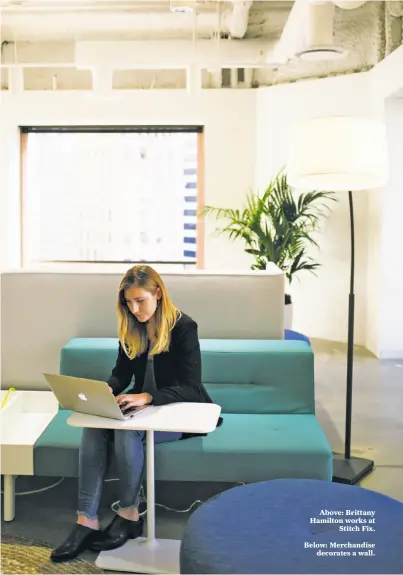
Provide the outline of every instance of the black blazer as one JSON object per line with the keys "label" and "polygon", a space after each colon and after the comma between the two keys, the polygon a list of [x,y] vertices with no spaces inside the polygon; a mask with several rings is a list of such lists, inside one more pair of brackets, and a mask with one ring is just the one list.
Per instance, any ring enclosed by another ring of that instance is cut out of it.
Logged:
{"label": "black blazer", "polygon": [[[183,312],[171,332],[171,343],[168,351],[154,356],[154,372],[157,391],[154,395],[152,404],[158,406],[176,402],[189,402],[212,403],[212,400],[202,383],[201,355],[197,323]],[[127,393],[141,393],[144,383],[148,351],[133,359],[129,359],[119,342],[118,358],[108,382],[113,391],[114,395],[119,395],[128,387],[134,375],[134,385]],[[218,425],[223,421],[220,417]]]}

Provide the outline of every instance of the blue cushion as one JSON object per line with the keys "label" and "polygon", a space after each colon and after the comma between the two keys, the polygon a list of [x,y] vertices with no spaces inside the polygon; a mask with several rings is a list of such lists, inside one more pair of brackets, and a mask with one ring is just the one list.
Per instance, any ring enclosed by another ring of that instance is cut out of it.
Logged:
{"label": "blue cushion", "polygon": [[303,341],[311,345],[310,339],[305,335],[296,331],[288,329],[284,329],[284,339],[286,340]]}
{"label": "blue cushion", "polygon": [[[227,491],[204,504],[191,515],[184,532],[180,553],[180,574],[320,574],[326,573],[373,574],[403,574],[403,504],[391,498],[363,488],[317,480],[279,479],[235,488]],[[322,523],[310,522],[314,517],[329,520],[330,515],[321,515],[321,511],[342,512],[343,516],[330,518],[344,520],[343,524],[331,521]],[[368,523],[369,516],[360,516],[363,511],[374,512],[375,523]],[[349,531],[340,530],[340,526],[358,527],[359,530]],[[356,511],[359,515],[346,516],[346,510]],[[359,520],[353,524],[344,521],[349,518]]]}

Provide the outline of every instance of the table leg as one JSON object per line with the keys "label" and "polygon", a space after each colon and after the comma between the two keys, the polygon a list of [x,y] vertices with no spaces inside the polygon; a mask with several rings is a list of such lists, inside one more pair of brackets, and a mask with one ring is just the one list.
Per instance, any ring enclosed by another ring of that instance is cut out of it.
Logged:
{"label": "table leg", "polygon": [[146,431],[146,445],[147,507],[147,538],[128,541],[125,545],[115,550],[101,552],[96,561],[97,566],[106,570],[136,573],[167,574],[179,574],[179,562],[180,540],[155,539],[155,486],[154,463],[154,430]]}
{"label": "table leg", "polygon": [[12,521],[15,517],[15,476],[11,475],[4,475],[4,480],[3,484],[4,490],[4,506],[3,513],[4,521]]}
{"label": "table leg", "polygon": [[154,455],[154,431],[152,430],[146,432],[146,458],[147,496],[147,543],[152,544],[155,542],[155,484]]}

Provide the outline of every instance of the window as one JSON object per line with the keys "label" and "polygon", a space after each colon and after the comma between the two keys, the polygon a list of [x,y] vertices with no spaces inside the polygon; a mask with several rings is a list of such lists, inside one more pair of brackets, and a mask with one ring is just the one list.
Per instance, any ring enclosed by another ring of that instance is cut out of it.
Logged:
{"label": "window", "polygon": [[23,239],[22,244],[24,265],[40,262],[97,262],[111,263],[134,262],[200,264],[200,255],[197,243],[201,235],[197,216],[202,206],[200,183],[202,132],[201,128],[104,128],[100,129],[78,128],[22,128],[23,148]]}

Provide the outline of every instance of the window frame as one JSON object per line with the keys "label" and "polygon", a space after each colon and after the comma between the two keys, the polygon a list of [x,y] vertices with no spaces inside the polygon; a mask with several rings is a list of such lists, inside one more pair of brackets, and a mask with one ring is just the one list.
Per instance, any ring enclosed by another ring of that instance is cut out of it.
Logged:
{"label": "window frame", "polygon": [[[37,125],[28,126],[20,126],[20,252],[21,269],[28,269],[38,265],[51,266],[100,266],[106,269],[113,266],[130,265],[141,263],[163,267],[181,266],[185,269],[190,268],[203,269],[205,264],[205,226],[204,217],[201,215],[205,204],[205,166],[204,143],[204,126],[196,125],[140,125],[89,125],[43,126]],[[28,137],[30,133],[159,133],[197,133],[197,181],[196,208],[197,212],[196,225],[196,262],[177,261],[165,261],[135,260],[127,261],[79,260],[45,260],[38,262],[29,261],[26,254],[27,229],[26,197],[25,192],[27,184],[27,173]]]}

